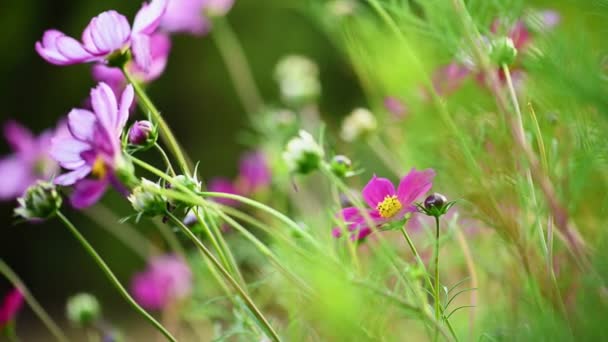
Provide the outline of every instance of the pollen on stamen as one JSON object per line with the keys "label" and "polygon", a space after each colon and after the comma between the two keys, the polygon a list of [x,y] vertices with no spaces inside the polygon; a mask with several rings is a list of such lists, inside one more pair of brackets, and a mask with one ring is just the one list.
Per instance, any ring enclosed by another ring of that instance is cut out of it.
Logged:
{"label": "pollen on stamen", "polygon": [[389,218],[401,211],[402,205],[396,195],[386,196],[383,201],[378,204],[376,209],[377,209],[381,217],[385,218]]}
{"label": "pollen on stamen", "polygon": [[104,161],[102,157],[97,157],[91,169],[91,174],[97,178],[99,179],[103,179],[107,173],[107,169]]}

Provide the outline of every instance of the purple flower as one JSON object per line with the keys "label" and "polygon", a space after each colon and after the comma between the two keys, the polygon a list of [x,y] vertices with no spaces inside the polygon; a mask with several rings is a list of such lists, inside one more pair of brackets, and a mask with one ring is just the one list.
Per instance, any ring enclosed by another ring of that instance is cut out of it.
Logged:
{"label": "purple flower", "polygon": [[144,3],[135,17],[132,29],[124,16],[113,10],[104,12],[93,18],[83,32],[81,42],[57,30],[52,29],[45,32],[41,41],[36,42],[35,48],[41,57],[50,63],[57,65],[68,65],[91,62],[104,62],[115,53],[121,53],[128,49],[132,51],[135,61],[143,70],[148,70],[151,64],[150,50],[151,46],[151,35],[157,28],[167,5],[167,0],[153,0],[149,3]]}
{"label": "purple flower", "polygon": [[53,138],[51,149],[51,155],[62,167],[71,171],[56,178],[54,183],[65,186],[76,185],[70,200],[72,205],[77,208],[85,208],[97,202],[105,192],[108,184],[112,184],[123,193],[125,191],[115,175],[115,171],[123,161],[121,146],[121,134],[128,118],[128,111],[133,101],[134,95],[132,86],[128,85],[122,94],[119,104],[110,87],[104,83],[99,83],[97,87],[91,90],[91,102],[93,111],[82,109],[73,109],[68,115],[68,122],[69,134],[59,135]]}
{"label": "purple flower", "polygon": [[439,68],[432,77],[432,83],[435,90],[439,95],[449,95],[458,89],[471,73],[472,71],[469,67],[457,62],[452,62]]}
{"label": "purple flower", "polygon": [[192,289],[192,273],[186,262],[180,257],[173,255],[164,255],[155,257],[151,259],[146,270],[136,274],[133,278],[131,284],[131,291],[134,297],[139,304],[148,309],[155,310],[161,310],[171,303],[189,296]]}
{"label": "purple flower", "polygon": [[[145,71],[139,64],[129,61],[126,66],[131,75],[137,80],[142,83],[149,83],[160,77],[164,71],[166,67],[171,46],[171,42],[168,36],[162,33],[155,33],[150,36],[150,56],[151,58],[149,67]],[[109,85],[117,96],[122,92],[128,83],[120,68],[115,67],[111,67],[105,64],[98,63],[93,66],[92,71],[93,79],[99,82],[104,82]]]}
{"label": "purple flower", "polygon": [[23,305],[23,295],[18,288],[13,288],[4,298],[0,306],[0,328],[4,326],[9,322],[14,319],[17,314],[20,310]]}
{"label": "purple flower", "polygon": [[223,16],[230,10],[234,3],[234,0],[169,0],[166,11],[162,18],[160,26],[163,31],[174,33],[188,33],[199,36],[208,33],[211,27],[211,22],[209,17],[216,16]]}
{"label": "purple flower", "polygon": [[[221,177],[217,177],[211,179],[208,183],[208,190],[212,192],[218,192],[232,194],[239,194],[239,192],[232,181],[226,178]],[[218,198],[220,197],[212,199],[216,202],[224,205],[231,206],[236,206],[238,203],[238,201],[232,199],[224,198]]]}
{"label": "purple flower", "polygon": [[[58,164],[50,157],[50,143],[55,132],[52,130],[45,131],[40,135],[36,137],[26,128],[14,121],[8,121],[4,127],[4,134],[7,141],[15,153],[0,159],[0,200],[8,200],[16,198],[22,195],[29,186],[40,180],[48,180],[59,171]],[[57,132],[65,128],[61,124],[54,130]]]}
{"label": "purple flower", "polygon": [[[415,213],[417,209],[414,202],[430,190],[435,173],[432,169],[428,169],[421,171],[412,169],[400,182],[396,191],[393,184],[387,178],[379,178],[374,175],[362,191],[362,195],[365,201],[370,208],[365,213],[373,223],[373,227],[369,226],[363,213],[356,207],[351,207],[345,208],[341,211],[340,215],[344,221],[348,230],[351,234],[351,238],[359,240],[363,239],[372,233],[373,229],[385,223],[396,220],[401,220],[406,213]],[[341,229],[335,228],[332,233],[336,237],[341,236]]]}
{"label": "purple flower", "polygon": [[237,187],[242,194],[251,194],[269,186],[271,179],[271,173],[264,154],[260,151],[251,151],[246,153],[241,157],[240,164],[239,174],[237,182]]}
{"label": "purple flower", "polygon": [[392,96],[388,96],[384,98],[384,106],[388,112],[389,112],[397,119],[403,118],[407,113],[407,108],[405,104],[399,98]]}

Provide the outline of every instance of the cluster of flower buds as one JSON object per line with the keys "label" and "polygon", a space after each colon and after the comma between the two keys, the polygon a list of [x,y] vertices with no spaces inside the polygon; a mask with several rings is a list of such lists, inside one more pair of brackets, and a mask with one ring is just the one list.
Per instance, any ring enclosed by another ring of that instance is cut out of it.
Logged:
{"label": "cluster of flower buds", "polygon": [[99,318],[101,314],[101,308],[99,303],[93,295],[86,293],[79,293],[69,298],[66,307],[66,312],[68,320],[74,324],[83,327],[87,327],[95,323]]}
{"label": "cluster of flower buds", "polygon": [[377,121],[373,114],[368,109],[362,108],[356,108],[344,119],[340,134],[342,139],[348,142],[352,142],[370,135],[377,129]]}
{"label": "cluster of flower buds", "polygon": [[308,174],[320,167],[324,154],[323,148],[316,142],[311,134],[303,130],[301,130],[298,135],[289,141],[283,154],[283,158],[291,173],[304,174]]}
{"label": "cluster of flower buds", "polygon": [[15,215],[26,220],[42,220],[50,218],[54,216],[60,208],[62,203],[62,199],[55,186],[51,183],[43,181],[38,181],[37,183],[29,187],[23,196],[18,199],[18,206],[15,210]]}
{"label": "cluster of flower buds", "polygon": [[281,59],[278,63],[275,69],[275,78],[279,85],[280,92],[282,97],[285,102],[291,105],[299,106],[315,102],[321,92],[321,85],[319,79],[319,70],[317,65],[312,61],[305,57],[297,55],[290,55]]}
{"label": "cluster of flower buds", "polygon": [[128,197],[128,199],[131,203],[135,211],[140,214],[152,217],[164,214],[167,209],[167,201],[165,197],[160,194],[161,189],[160,185],[149,180],[142,178],[140,185],[136,186]]}

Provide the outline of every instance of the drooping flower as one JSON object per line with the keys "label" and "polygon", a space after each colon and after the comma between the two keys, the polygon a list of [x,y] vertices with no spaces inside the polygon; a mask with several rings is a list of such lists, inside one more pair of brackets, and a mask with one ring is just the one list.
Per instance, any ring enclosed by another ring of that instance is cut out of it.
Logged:
{"label": "drooping flower", "polygon": [[148,309],[155,310],[160,310],[172,303],[188,297],[190,295],[192,287],[192,273],[186,262],[180,257],[173,255],[165,255],[155,257],[151,259],[146,270],[136,274],[133,278],[131,284],[131,291],[134,297],[139,304]]}
{"label": "drooping flower", "polygon": [[4,136],[14,152],[14,153],[0,159],[0,200],[9,200],[14,199],[24,194],[25,190],[39,180],[48,180],[59,171],[58,164],[50,157],[50,145],[53,135],[61,130],[65,130],[65,126],[62,122],[56,129],[45,131],[38,136],[35,136],[26,128],[14,121],[8,121],[4,127]]}
{"label": "drooping flower", "polygon": [[128,118],[128,112],[134,98],[133,86],[127,86],[118,102],[111,88],[106,83],[100,83],[91,90],[91,102],[93,111],[82,109],[73,109],[68,115],[68,126],[70,134],[57,136],[52,140],[51,155],[61,166],[70,171],[54,179],[56,184],[66,186],[74,185],[74,191],[71,197],[71,204],[77,208],[85,208],[97,202],[104,193],[109,183],[125,194],[125,190],[115,173],[125,165],[121,147],[121,135]]}
{"label": "drooping flower", "polygon": [[154,33],[167,6],[167,0],[153,0],[149,3],[144,3],[135,17],[132,28],[129,24],[125,16],[113,10],[106,11],[93,18],[83,32],[81,42],[57,30],[52,29],[45,32],[41,41],[36,42],[35,49],[41,57],[50,63],[57,65],[68,65],[91,62],[106,62],[115,55],[119,55],[130,49],[136,62],[142,70],[148,70],[151,64],[150,50],[151,46],[151,34]]}
{"label": "drooping flower", "polygon": [[[543,10],[529,13],[522,19],[510,25],[504,20],[498,18],[493,21],[490,28],[490,32],[496,37],[500,39],[508,38],[513,42],[513,47],[517,50],[522,51],[528,48],[532,42],[534,33],[545,33],[556,26],[560,22],[560,17],[558,13],[552,10]],[[439,67],[435,72],[432,78],[432,85],[437,93],[444,96],[452,93],[458,89],[470,75],[474,75],[480,84],[484,85],[484,77],[470,59],[470,57],[465,57],[453,61],[446,65]],[[518,82],[523,76],[523,71],[517,60],[515,60],[515,65],[511,66],[513,76]],[[505,82],[505,77],[502,69],[497,68],[496,72],[500,81]],[[480,43],[489,47],[493,46],[487,40]],[[460,52],[465,56],[468,54]],[[505,35],[501,38],[500,35]]]}
{"label": "drooping flower", "polygon": [[0,328],[4,326],[9,322],[13,320],[22,307],[24,299],[22,292],[18,288],[14,288],[7,294],[6,294],[0,306]]}
{"label": "drooping flower", "polygon": [[[413,168],[406,176],[402,178],[396,190],[390,180],[373,176],[372,178],[362,190],[362,196],[369,208],[364,212],[355,207],[348,207],[343,209],[340,213],[340,218],[344,220],[345,225],[347,229],[351,234],[351,238],[359,240],[368,236],[372,233],[374,229],[388,222],[402,220],[407,213],[416,213],[417,208],[414,202],[430,190],[435,173],[432,169],[427,169],[420,172]],[[335,227],[332,233],[336,237],[341,236],[342,230]],[[374,224],[370,226],[368,222]]]}
{"label": "drooping flower", "polygon": [[210,30],[211,26],[210,18],[216,16],[225,16],[234,4],[234,0],[169,0],[167,9],[161,20],[161,29],[166,32],[173,33],[188,33],[194,35],[204,35]]}
{"label": "drooping flower", "polygon": [[[146,84],[158,79],[162,74],[166,67],[171,47],[171,40],[165,33],[155,33],[150,36],[150,63],[148,69],[143,69],[139,64],[129,60],[126,65],[127,70],[138,82]],[[94,80],[98,82],[103,82],[109,85],[118,97],[128,83],[122,71],[117,67],[113,67],[103,63],[98,63],[92,66],[92,75]]]}
{"label": "drooping flower", "polygon": [[271,179],[271,172],[264,154],[260,151],[248,151],[241,157],[239,167],[239,174],[236,185],[240,193],[247,195],[254,193],[269,186]]}

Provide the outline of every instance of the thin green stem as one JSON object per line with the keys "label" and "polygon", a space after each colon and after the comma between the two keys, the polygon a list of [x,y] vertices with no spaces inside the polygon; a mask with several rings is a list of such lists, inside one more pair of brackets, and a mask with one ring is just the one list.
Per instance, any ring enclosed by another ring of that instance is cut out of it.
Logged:
{"label": "thin green stem", "polygon": [[190,175],[190,170],[188,162],[178,142],[170,128],[154,104],[148,96],[145,91],[137,80],[135,80],[126,67],[122,67],[122,71],[128,81],[133,87],[139,99],[141,107],[149,113],[160,129],[160,134],[162,139],[166,143],[177,160],[181,170],[187,175]]}
{"label": "thin green stem", "polygon": [[435,276],[434,297],[435,309],[435,317],[437,321],[440,321],[441,316],[440,293],[439,270],[439,238],[440,232],[439,221],[439,217],[435,215],[436,230],[435,241],[434,262],[435,270],[434,268]]}
{"label": "thin green stem", "polygon": [[235,33],[232,29],[226,18],[218,18],[214,25],[212,36],[225,63],[229,74],[237,94],[245,110],[253,122],[254,114],[261,109],[263,105],[263,101],[258,88],[256,84],[244,51]]}
{"label": "thin green stem", "polygon": [[166,165],[169,172],[172,176],[176,176],[176,174],[174,170],[170,160],[168,156],[164,150],[158,143],[154,143],[155,148],[158,150],[162,157]]}
{"label": "thin green stem", "polygon": [[207,248],[185,224],[170,212],[167,212],[166,214],[188,237],[197,247],[213,264],[228,281],[241,297],[253,314],[263,326],[274,342],[278,342],[281,340],[268,321],[252,300],[238,283]]}
{"label": "thin green stem", "polygon": [[57,324],[52,319],[27,288],[23,282],[4,261],[5,260],[0,259],[0,273],[14,286],[19,289],[25,300],[30,307],[55,338],[58,342],[67,342],[69,340],[63,333]]}
{"label": "thin green stem", "polygon": [[401,230],[403,236],[415,257],[417,261],[417,262],[424,272],[427,283],[432,292],[433,290],[434,292],[434,287],[431,280],[424,263],[419,254],[408,233],[407,232],[405,225],[403,225],[400,230]]}
{"label": "thin green stem", "polygon": [[148,313],[133,299],[114,274],[105,262],[92,246],[70,221],[61,212],[57,212],[57,216],[74,236],[101,269],[111,283],[124,299],[145,319],[167,338],[167,340],[175,342],[176,340],[166,328]]}

